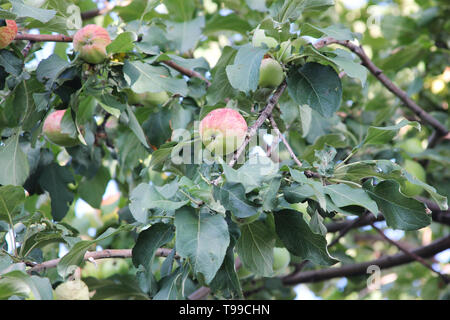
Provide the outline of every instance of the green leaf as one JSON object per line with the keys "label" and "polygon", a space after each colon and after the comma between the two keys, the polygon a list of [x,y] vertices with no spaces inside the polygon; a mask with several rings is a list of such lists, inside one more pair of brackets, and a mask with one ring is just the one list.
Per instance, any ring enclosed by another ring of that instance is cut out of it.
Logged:
{"label": "green leaf", "polygon": [[209,104],[214,105],[221,101],[225,100],[227,98],[231,98],[236,95],[238,90],[234,89],[230,83],[228,79],[226,71],[226,67],[234,61],[237,52],[238,51],[227,45],[223,50],[220,58],[216,65],[212,70],[212,76],[213,74],[211,85],[208,89],[207,94],[207,100]]}
{"label": "green leaf", "polygon": [[263,0],[246,0],[246,2],[250,9],[255,10],[260,12],[264,12],[268,11],[268,10],[265,3],[267,1]]}
{"label": "green leaf", "polygon": [[157,294],[153,297],[153,300],[176,300],[178,296],[179,285],[177,283],[182,276],[181,270],[178,269],[177,271],[170,275],[161,279],[160,288],[160,289]]}
{"label": "green leaf", "polygon": [[303,27],[301,31],[302,36],[308,35],[313,37],[318,38],[324,35],[331,37],[337,40],[352,40],[356,37],[354,33],[343,25],[332,25],[322,28],[306,23]]}
{"label": "green leaf", "polygon": [[262,59],[267,50],[267,49],[259,47],[255,48],[251,44],[247,44],[239,48],[233,63],[235,64],[226,66],[226,73],[229,81],[232,87],[240,91],[246,92],[246,93],[257,90],[259,79],[260,67]]}
{"label": "green leaf", "polygon": [[334,70],[330,66],[326,66],[316,63],[307,63],[300,68],[293,68],[289,71],[287,79],[289,95],[300,105],[307,105],[318,112],[325,117],[331,117],[339,109],[342,96],[342,88],[340,79]]}
{"label": "green leaf", "polygon": [[52,19],[55,15],[57,11],[51,10],[47,10],[23,4],[23,1],[17,0],[10,0],[13,8],[12,12],[16,14],[18,18],[22,18],[29,17],[38,20],[43,23],[46,23]]}
{"label": "green leaf", "polygon": [[214,186],[213,194],[215,199],[219,201],[225,208],[233,213],[233,215],[239,218],[245,218],[256,215],[258,212],[258,208],[253,205],[252,203],[247,200],[245,190],[243,185],[239,183],[232,183],[226,182],[222,187]]}
{"label": "green leaf", "polygon": [[202,30],[205,25],[205,16],[199,16],[193,20],[181,22],[180,23],[169,21],[166,22],[167,28],[167,39],[173,41],[176,48],[180,53],[184,53],[194,48],[199,40],[202,34]]}
{"label": "green leaf", "polygon": [[0,184],[5,185],[21,185],[25,182],[28,177],[30,168],[27,157],[20,147],[19,142],[19,134],[15,134],[9,138],[3,143],[0,144]]}
{"label": "green leaf", "polygon": [[406,180],[415,185],[421,186],[429,194],[442,210],[447,210],[448,208],[447,198],[437,193],[435,188],[419,180],[406,171],[406,170],[397,164],[389,160],[363,160],[344,165],[335,170],[334,177],[338,179],[359,182],[364,178],[375,177],[385,180],[396,180],[399,184],[403,184]]}
{"label": "green leaf", "polygon": [[289,251],[293,254],[305,260],[309,260],[315,264],[328,266],[337,263],[338,261],[329,255],[327,248],[327,242],[324,236],[317,234],[312,231],[300,212],[286,209],[274,213],[276,231],[279,237]]}
{"label": "green leaf", "polygon": [[134,43],[137,39],[137,35],[135,33],[131,32],[123,32],[116,37],[106,48],[108,54],[122,53],[132,51],[134,48]]}
{"label": "green leaf", "polygon": [[53,293],[51,284],[48,278],[43,278],[36,276],[31,276],[22,271],[16,270],[2,275],[0,279],[0,300],[7,299],[14,295],[23,297],[28,298],[31,294],[34,299],[39,300],[53,300]]}
{"label": "green leaf", "polygon": [[141,265],[148,270],[151,268],[154,258],[157,249],[171,241],[174,235],[174,229],[172,225],[165,224],[161,223],[156,223],[147,229],[141,232],[138,237],[135,245],[132,250],[132,258],[133,264],[137,267]]}
{"label": "green leaf", "polygon": [[56,163],[52,163],[44,168],[44,169],[38,180],[41,187],[50,193],[51,203],[51,211],[53,218],[57,221],[63,220],[68,210],[69,206],[72,202],[74,198],[73,193],[68,189],[67,184],[74,182],[74,178],[71,172],[67,166],[60,166]]}
{"label": "green leaf", "polygon": [[89,179],[84,179],[80,182],[78,190],[79,190],[79,196],[94,208],[100,209],[103,195],[107,186],[107,185],[111,178],[111,176],[108,169],[104,167],[101,167],[93,178]]}
{"label": "green leaf", "polygon": [[84,261],[84,257],[86,252],[90,246],[98,242],[106,239],[119,233],[123,231],[130,231],[133,227],[130,225],[122,225],[117,229],[109,228],[102,234],[97,238],[93,240],[86,240],[80,241],[74,244],[70,251],[58,262],[57,269],[58,273],[61,277],[65,278],[71,274],[76,269],[73,267],[79,266]]}
{"label": "green leaf", "polygon": [[127,105],[127,113],[129,120],[128,124],[130,128],[135,134],[136,136],[139,140],[145,147],[150,148],[147,142],[145,134],[135,115],[133,111],[130,107],[131,106]]}
{"label": "green leaf", "polygon": [[272,15],[276,17],[276,20],[282,23],[288,21],[295,21],[301,16],[304,11],[311,10],[322,10],[334,5],[334,0],[287,0],[283,2],[283,6],[274,13]]}
{"label": "green leaf", "polygon": [[25,192],[22,187],[10,185],[0,186],[0,220],[10,223],[14,221],[13,219],[13,215],[16,207],[25,201]]}
{"label": "green leaf", "polygon": [[406,197],[399,192],[400,187],[399,183],[393,180],[386,180],[377,184],[375,187],[368,181],[364,184],[364,187],[368,193],[376,202],[381,211],[385,217],[387,225],[392,228],[404,230],[406,231],[417,230],[429,225],[431,222],[431,217],[426,213],[424,204],[414,199]]}
{"label": "green leaf", "polygon": [[55,54],[53,54],[46,59],[42,60],[36,70],[36,76],[39,81],[46,84],[46,88],[50,90],[53,86],[56,81],[63,71],[69,68],[70,64]]}
{"label": "green leaf", "polygon": [[243,34],[251,30],[251,26],[248,22],[237,15],[237,14],[232,13],[225,16],[218,14],[215,15],[206,22],[206,25],[204,30],[204,34],[207,35],[223,32],[224,30],[237,32]]}
{"label": "green leaf", "polygon": [[8,73],[13,75],[17,77],[22,73],[23,67],[23,61],[16,56],[13,52],[6,50],[1,50],[0,53],[0,66],[4,67],[5,71]]}
{"label": "green leaf", "polygon": [[275,235],[270,228],[261,221],[257,221],[252,223],[243,225],[241,228],[241,236],[238,241],[236,246],[237,252],[242,262],[244,267],[256,274],[262,276],[266,276],[268,277],[273,275],[273,251],[275,244]]}
{"label": "green leaf", "polygon": [[198,212],[191,207],[184,207],[176,211],[175,216],[176,238],[176,247],[177,251],[180,256],[189,260],[193,267],[194,274],[200,274],[204,277],[206,284],[210,283],[221,266],[223,262],[230,240],[228,229],[228,225],[222,215],[217,214],[213,215],[207,212]]}
{"label": "green leaf", "polygon": [[354,205],[363,207],[375,214],[379,213],[378,212],[378,207],[375,201],[371,199],[367,193],[363,189],[359,188],[353,188],[347,185],[342,183],[343,184],[337,184],[329,185],[324,187],[324,192],[329,195],[334,203],[339,207],[344,207]]}
{"label": "green leaf", "polygon": [[381,144],[385,144],[391,141],[397,134],[400,129],[407,125],[413,126],[415,128],[420,131],[421,127],[419,123],[415,121],[409,121],[404,119],[397,124],[393,126],[381,127],[375,127],[371,126],[368,130],[367,135],[363,143],[364,144],[369,145],[371,144],[376,145]]}
{"label": "green leaf", "polygon": [[131,192],[130,199],[130,209],[133,216],[136,220],[142,223],[147,223],[148,215],[148,210],[158,208],[166,212],[177,210],[185,205],[190,201],[173,201],[168,199],[161,193],[157,190],[155,186],[149,184],[141,183]]}
{"label": "green leaf", "polygon": [[227,220],[230,237],[230,243],[227,250],[224,260],[221,267],[216,274],[216,275],[209,285],[211,289],[216,295],[218,291],[227,298],[236,298],[243,299],[242,289],[241,286],[240,281],[236,272],[235,263],[235,256],[234,249],[237,241],[240,236],[240,229],[228,216]]}
{"label": "green leaf", "polygon": [[314,49],[313,51],[317,52],[320,56],[334,63],[346,73],[350,77],[359,79],[361,83],[362,87],[364,87],[366,82],[368,73],[367,69],[358,62],[354,61],[354,56],[350,52],[341,49],[337,49],[331,52],[327,52],[327,56]]}
{"label": "green leaf", "polygon": [[137,61],[130,62],[126,60],[123,68],[124,76],[127,82],[131,87],[134,92],[139,93],[151,92],[155,93],[163,91],[168,91],[174,94],[179,94],[183,96],[186,96],[188,92],[186,81],[182,79],[172,78],[169,75],[166,68],[153,66]]}

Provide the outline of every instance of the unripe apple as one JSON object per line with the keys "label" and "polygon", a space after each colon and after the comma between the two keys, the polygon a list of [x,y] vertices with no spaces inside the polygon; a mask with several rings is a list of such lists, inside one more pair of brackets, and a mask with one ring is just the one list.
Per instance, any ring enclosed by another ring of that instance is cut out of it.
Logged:
{"label": "unripe apple", "polygon": [[92,64],[98,64],[102,62],[106,59],[107,55],[106,48],[111,42],[110,36],[106,30],[102,27],[94,24],[90,24],[77,31],[73,38],[73,42],[74,50],[80,53],[80,57],[85,61]]}
{"label": "unripe apple", "polygon": [[[412,160],[406,159],[404,163],[404,169],[419,180],[423,182],[427,181],[426,180],[426,173],[424,169],[419,163]],[[406,195],[410,197],[412,197],[418,195],[423,191],[423,187],[416,185],[415,185],[408,181],[406,181],[402,184],[401,188],[401,192]]]}
{"label": "unripe apple", "polygon": [[6,26],[4,26],[0,27],[0,49],[6,48],[14,39],[17,35],[18,29],[16,22],[13,20],[5,20]]}
{"label": "unripe apple", "polygon": [[261,61],[259,81],[259,86],[265,88],[274,88],[279,86],[283,81],[285,76],[282,68],[280,64],[275,60],[271,58],[265,58]]}
{"label": "unripe apple", "polygon": [[65,113],[68,109],[64,110],[57,110],[49,114],[44,122],[43,127],[43,132],[45,137],[51,142],[58,145],[65,147],[70,147],[79,144],[79,140],[70,136],[69,134],[62,132],[61,123],[63,117]]}
{"label": "unripe apple", "polygon": [[275,247],[273,251],[274,255],[273,266],[273,270],[275,274],[279,274],[283,272],[289,264],[290,260],[290,255],[289,251],[285,248],[279,248]]}
{"label": "unripe apple", "polygon": [[169,99],[169,95],[165,91],[157,92],[158,93],[148,92],[142,93],[140,94],[136,93],[129,89],[125,90],[127,94],[129,104],[135,105],[136,104],[141,104],[145,106],[155,106],[164,104]]}
{"label": "unripe apple", "polygon": [[83,281],[79,280],[71,280],[73,281],[68,281],[60,284],[54,291],[54,300],[89,300],[89,290],[87,286]]}
{"label": "unripe apple", "polygon": [[252,39],[252,45],[255,47],[261,47],[263,43],[267,45],[270,48],[275,48],[278,44],[277,40],[275,38],[269,37],[265,35],[265,31],[261,29],[257,29],[256,31],[255,29]]}
{"label": "unripe apple", "polygon": [[414,154],[420,153],[424,151],[424,149],[421,142],[418,138],[410,138],[396,144],[396,146],[400,148],[409,153]]}
{"label": "unripe apple", "polygon": [[220,108],[212,111],[201,120],[199,128],[199,132],[203,143],[207,149],[217,155],[223,155],[231,153],[238,149],[244,141],[246,136],[248,127],[246,121],[238,111],[230,108]]}

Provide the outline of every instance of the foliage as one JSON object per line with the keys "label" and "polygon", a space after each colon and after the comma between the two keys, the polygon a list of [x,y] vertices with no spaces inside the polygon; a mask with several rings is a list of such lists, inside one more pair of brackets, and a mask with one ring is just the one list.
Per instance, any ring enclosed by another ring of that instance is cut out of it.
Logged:
{"label": "foliage", "polygon": [[[214,298],[291,299],[296,296],[292,286],[283,285],[284,277],[301,266],[310,271],[373,260],[381,254],[396,254],[398,249],[376,237],[377,233],[369,227],[348,233],[331,246],[330,223],[362,219],[370,212],[386,221],[381,223],[392,233],[402,235],[402,240],[414,248],[448,235],[448,226],[432,221],[431,211],[448,215],[450,143],[446,137],[432,144],[433,126],[404,106],[398,93],[389,91],[362,65],[357,55],[339,45],[316,47],[314,40],[327,37],[361,44],[372,61],[405,93],[447,129],[450,125],[448,111],[450,71],[448,67],[450,38],[449,5],[440,0],[411,1],[401,0],[385,4],[372,0],[353,10],[346,1],[316,0],[136,0],[112,7],[92,17],[82,14],[97,9],[93,0],[48,0],[36,8],[19,0],[0,0],[0,19],[14,19],[22,30],[39,30],[42,37],[53,32],[72,37],[81,27],[92,23],[107,29],[112,42],[106,47],[107,59],[96,64],[86,63],[68,40],[54,43],[17,40],[0,52],[0,299],[57,299],[54,289],[72,281],[83,281],[83,299],[88,286],[91,299],[185,299],[205,285]],[[449,293],[435,273],[416,263],[384,271],[386,283],[374,293],[366,288],[367,276],[351,277],[310,284],[309,289],[324,299],[382,298],[397,299],[410,298],[439,299]],[[242,154],[208,155],[204,152],[197,125],[210,111],[226,107],[239,111],[249,126],[247,146]],[[106,278],[87,271],[94,262],[85,260],[85,253],[104,249],[123,249],[115,256],[126,260],[126,268]],[[80,142],[64,148],[44,138],[43,122],[54,110],[68,110],[60,125],[60,132]],[[276,82],[276,88],[259,85],[261,61],[270,56],[285,75]],[[281,273],[274,269],[274,248],[286,248],[290,254],[290,265]],[[403,168],[408,161],[419,162],[425,169],[425,177],[417,177]],[[410,148],[402,147],[409,138],[420,142],[423,148]],[[57,258],[62,258],[49,269],[34,269]],[[271,38],[269,43],[253,38],[254,33]],[[417,191],[412,196],[401,189],[405,184]],[[236,269],[242,265],[248,276],[240,278]],[[110,185],[117,186],[117,192],[103,196]],[[286,141],[280,141],[275,129],[280,130]]]}

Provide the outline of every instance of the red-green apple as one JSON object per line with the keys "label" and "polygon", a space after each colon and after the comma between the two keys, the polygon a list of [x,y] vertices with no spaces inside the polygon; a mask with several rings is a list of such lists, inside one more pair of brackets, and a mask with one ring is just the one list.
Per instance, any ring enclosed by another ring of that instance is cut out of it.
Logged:
{"label": "red-green apple", "polygon": [[[404,169],[419,180],[423,182],[426,182],[426,173],[424,169],[419,163],[409,159],[406,159],[404,163]],[[412,197],[418,195],[423,191],[423,187],[416,185],[415,185],[408,181],[406,181],[402,184],[401,189],[402,193],[410,197]]]}
{"label": "red-green apple", "polygon": [[274,88],[279,86],[283,81],[285,76],[283,70],[281,66],[275,59],[269,58],[265,58],[261,61],[259,81],[259,86],[265,88]]}
{"label": "red-green apple", "polygon": [[85,61],[91,64],[97,64],[101,63],[106,59],[107,55],[106,48],[111,42],[110,36],[106,30],[102,27],[94,24],[90,24],[77,31],[73,38],[73,42],[74,50],[79,53],[81,58]]}
{"label": "red-green apple", "polygon": [[65,147],[70,147],[79,144],[79,140],[70,136],[69,134],[62,132],[61,123],[63,117],[65,113],[68,109],[63,110],[57,110],[49,114],[44,122],[43,127],[43,132],[45,137],[51,142],[58,145]]}
{"label": "red-green apple", "polygon": [[220,108],[212,111],[204,117],[200,123],[199,130],[200,136],[203,143],[207,149],[217,155],[225,155],[233,152],[241,146],[245,139],[248,127],[246,121],[238,111],[230,108]]}
{"label": "red-green apple", "polygon": [[18,30],[17,23],[13,20],[5,20],[3,21],[7,24],[4,26],[0,27],[0,49],[6,48],[14,39],[17,34]]}

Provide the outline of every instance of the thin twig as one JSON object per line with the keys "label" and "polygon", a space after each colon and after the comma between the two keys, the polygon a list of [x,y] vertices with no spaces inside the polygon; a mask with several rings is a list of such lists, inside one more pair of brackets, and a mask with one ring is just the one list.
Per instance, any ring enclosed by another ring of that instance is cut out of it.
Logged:
{"label": "thin twig", "polygon": [[427,262],[421,257],[418,255],[412,252],[406,248],[401,244],[387,237],[383,231],[374,225],[374,223],[371,223],[372,228],[378,232],[381,236],[383,238],[388,242],[395,246],[400,250],[432,271],[438,275],[446,284],[450,283],[450,279],[445,275],[436,270]]}
{"label": "thin twig", "polygon": [[285,146],[292,158],[299,167],[303,166],[302,165],[301,161],[299,160],[292,149],[287,140],[284,136],[280,131],[272,115],[268,116],[272,126],[272,127],[284,144]]}
{"label": "thin twig", "polygon": [[30,52],[32,47],[34,43],[33,41],[29,41],[25,47],[23,48],[21,52],[24,58],[28,56],[29,52]]}

